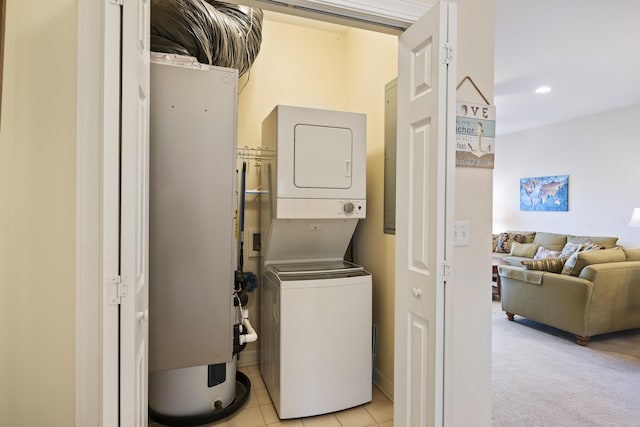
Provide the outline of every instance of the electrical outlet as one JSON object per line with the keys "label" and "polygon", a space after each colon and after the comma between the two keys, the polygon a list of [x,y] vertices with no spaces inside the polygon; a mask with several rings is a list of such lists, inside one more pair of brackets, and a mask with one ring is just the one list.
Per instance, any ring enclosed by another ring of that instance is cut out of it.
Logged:
{"label": "electrical outlet", "polygon": [[247,235],[245,236],[245,240],[248,244],[248,257],[259,257],[261,254],[261,233],[259,228],[253,228],[246,231]]}

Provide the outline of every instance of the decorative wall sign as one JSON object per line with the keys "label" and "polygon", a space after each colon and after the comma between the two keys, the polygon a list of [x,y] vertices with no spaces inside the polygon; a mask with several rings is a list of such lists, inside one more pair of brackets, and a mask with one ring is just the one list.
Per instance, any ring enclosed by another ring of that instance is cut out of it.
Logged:
{"label": "decorative wall sign", "polygon": [[519,194],[520,206],[520,211],[568,211],[568,197],[569,175],[560,175],[558,176],[552,176],[529,178],[521,178]]}
{"label": "decorative wall sign", "polygon": [[494,169],[495,119],[495,106],[465,102],[457,102],[456,121],[456,166],[462,167],[485,168]]}

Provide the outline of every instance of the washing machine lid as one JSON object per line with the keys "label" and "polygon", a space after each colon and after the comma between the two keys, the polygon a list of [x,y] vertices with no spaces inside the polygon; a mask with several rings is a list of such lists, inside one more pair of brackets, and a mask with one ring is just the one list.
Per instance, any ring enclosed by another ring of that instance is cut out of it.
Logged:
{"label": "washing machine lid", "polygon": [[287,263],[281,263],[269,264],[268,267],[278,275],[282,277],[291,276],[298,276],[308,274],[312,275],[323,274],[333,274],[352,273],[360,271],[364,271],[364,267],[342,260],[338,260],[336,261],[318,261]]}

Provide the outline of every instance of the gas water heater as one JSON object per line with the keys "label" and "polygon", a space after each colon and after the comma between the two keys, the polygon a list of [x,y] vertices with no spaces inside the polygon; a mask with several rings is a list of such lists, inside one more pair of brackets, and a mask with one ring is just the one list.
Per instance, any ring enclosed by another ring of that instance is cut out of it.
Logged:
{"label": "gas water heater", "polygon": [[238,70],[198,64],[193,58],[153,53],[151,67],[150,163],[149,322],[149,406],[151,418],[168,425],[194,425],[215,421],[240,407],[248,395],[250,383],[242,373],[236,371],[236,354],[246,338],[242,333],[248,321],[246,313],[237,304],[234,289],[234,279],[236,267],[235,217],[237,206],[236,135]]}

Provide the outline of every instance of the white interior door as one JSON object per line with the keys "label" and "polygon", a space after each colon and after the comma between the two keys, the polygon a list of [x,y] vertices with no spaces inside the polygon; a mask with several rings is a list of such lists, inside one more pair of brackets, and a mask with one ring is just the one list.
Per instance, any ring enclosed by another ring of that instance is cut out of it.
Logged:
{"label": "white interior door", "polygon": [[120,426],[147,426],[148,328],[148,260],[149,142],[149,99],[150,65],[149,37],[150,33],[150,6],[148,0],[127,0],[123,4],[122,91],[121,183],[121,281],[127,288],[127,295],[122,298],[120,309]]}
{"label": "white interior door", "polygon": [[103,426],[117,425],[119,417],[119,383],[118,372],[120,355],[119,334],[120,308],[118,304],[118,281],[114,279],[120,276],[120,136],[120,124],[121,102],[120,96],[121,78],[121,6],[114,4],[107,4],[104,10],[104,46],[103,87],[102,86],[104,104],[102,109],[103,113],[102,180],[102,266],[106,282],[103,289],[102,338],[102,384],[103,404],[101,414]]}
{"label": "white interior door", "polygon": [[441,1],[401,35],[399,41],[397,145],[396,277],[395,310],[394,424],[400,426],[443,426],[444,296],[444,288],[447,274],[447,235],[452,216],[449,194],[453,195],[453,159],[454,139],[455,71],[452,56],[454,40],[448,39],[448,34],[455,34],[455,5]]}

